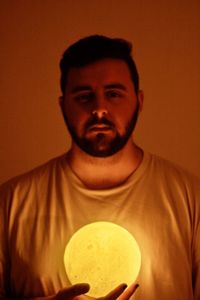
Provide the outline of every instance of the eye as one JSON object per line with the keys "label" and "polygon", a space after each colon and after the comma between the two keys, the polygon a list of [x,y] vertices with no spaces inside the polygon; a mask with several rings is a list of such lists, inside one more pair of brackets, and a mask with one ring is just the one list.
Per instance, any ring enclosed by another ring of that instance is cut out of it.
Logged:
{"label": "eye", "polygon": [[91,102],[94,98],[94,94],[90,92],[91,93],[81,93],[75,96],[75,100],[80,103],[86,103]]}
{"label": "eye", "polygon": [[120,98],[123,96],[121,92],[117,90],[110,90],[106,92],[106,94],[107,98],[111,99]]}

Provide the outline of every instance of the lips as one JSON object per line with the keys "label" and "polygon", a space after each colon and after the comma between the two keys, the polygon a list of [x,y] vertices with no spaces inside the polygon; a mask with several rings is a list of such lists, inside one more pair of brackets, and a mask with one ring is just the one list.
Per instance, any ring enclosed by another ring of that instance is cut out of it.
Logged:
{"label": "lips", "polygon": [[89,131],[107,131],[112,129],[111,126],[110,126],[103,124],[96,124],[94,125],[90,127],[89,126]]}
{"label": "lips", "polygon": [[114,124],[109,120],[105,117],[99,118],[95,115],[93,117],[89,119],[85,125],[85,131],[103,131],[112,130],[114,128]]}
{"label": "lips", "polygon": [[91,123],[90,126],[87,127],[87,131],[91,133],[91,132],[98,133],[102,133],[112,131],[114,130],[114,128],[113,124],[110,124],[112,123],[106,120],[105,122],[101,121]]}

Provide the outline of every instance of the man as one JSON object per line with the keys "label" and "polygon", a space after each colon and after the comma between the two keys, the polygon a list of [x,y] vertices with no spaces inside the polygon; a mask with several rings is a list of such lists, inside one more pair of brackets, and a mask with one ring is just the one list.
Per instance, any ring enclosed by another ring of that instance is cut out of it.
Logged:
{"label": "man", "polygon": [[[89,297],[84,295],[89,289],[87,283],[71,286],[65,270],[63,259],[65,248],[73,234],[85,225],[100,221],[112,222],[129,231],[136,239],[141,250],[142,263],[139,275],[136,282],[123,292],[125,287],[122,283],[104,298],[110,300],[118,299],[126,300],[132,297],[139,300],[200,299],[200,211],[199,202],[200,188],[199,181],[180,168],[156,156],[146,153],[134,143],[132,136],[138,116],[143,104],[143,94],[139,87],[138,73],[131,55],[131,45],[124,40],[112,39],[102,36],[90,36],[75,43],[66,50],[60,63],[62,95],[60,99],[61,110],[72,138],[71,148],[67,154],[54,159],[42,166],[3,185],[1,189],[0,214],[0,294],[2,298],[72,299]],[[134,293],[138,286],[137,281],[141,287]]]}

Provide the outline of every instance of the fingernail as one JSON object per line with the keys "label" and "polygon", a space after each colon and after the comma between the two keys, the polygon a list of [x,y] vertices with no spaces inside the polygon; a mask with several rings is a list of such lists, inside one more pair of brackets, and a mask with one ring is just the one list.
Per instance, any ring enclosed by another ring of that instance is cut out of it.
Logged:
{"label": "fingernail", "polygon": [[127,284],[124,284],[122,288],[123,288],[124,291],[127,287]]}

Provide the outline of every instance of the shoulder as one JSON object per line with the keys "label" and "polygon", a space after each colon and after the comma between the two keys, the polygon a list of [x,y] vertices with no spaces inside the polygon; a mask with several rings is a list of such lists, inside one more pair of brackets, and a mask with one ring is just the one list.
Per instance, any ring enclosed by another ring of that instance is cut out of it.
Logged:
{"label": "shoulder", "polygon": [[150,154],[149,165],[150,163],[150,169],[158,181],[159,181],[159,179],[166,182],[166,184],[173,186],[177,186],[182,187],[188,191],[189,193],[189,190],[196,190],[200,195],[200,179],[195,175],[190,172],[179,165],[166,159],[154,154]]}
{"label": "shoulder", "polygon": [[35,168],[25,173],[10,179],[2,184],[0,186],[0,195],[9,194],[16,190],[24,190],[25,193],[30,187],[35,185],[35,186],[45,183],[43,182],[48,182],[53,176],[57,176],[55,175],[63,170],[62,169],[66,154],[62,155],[54,158]]}
{"label": "shoulder", "polygon": [[177,176],[184,177],[189,179],[190,178],[194,180],[200,180],[198,177],[193,174],[183,167],[167,159],[162,157],[155,154],[150,154],[150,161],[153,167],[158,170],[162,172],[162,171],[166,173],[167,174],[171,175],[173,174]]}

